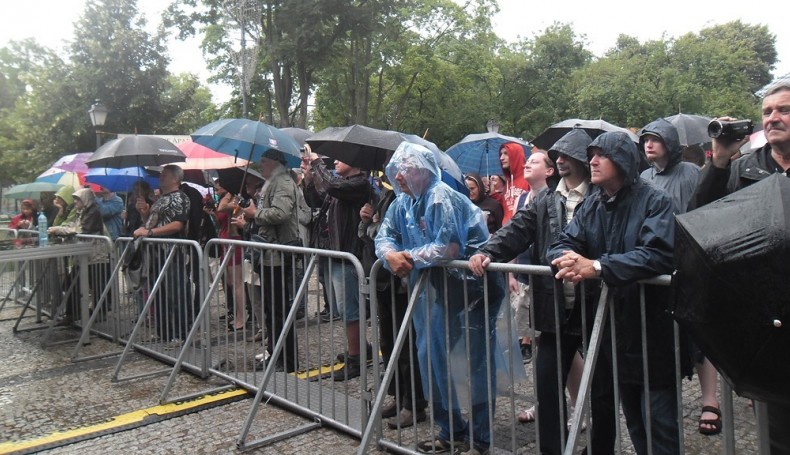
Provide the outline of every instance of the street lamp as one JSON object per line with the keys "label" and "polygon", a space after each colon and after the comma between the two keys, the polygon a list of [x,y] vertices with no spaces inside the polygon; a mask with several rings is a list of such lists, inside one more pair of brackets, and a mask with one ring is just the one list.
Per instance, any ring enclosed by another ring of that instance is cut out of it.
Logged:
{"label": "street lamp", "polygon": [[96,131],[96,148],[98,149],[101,145],[101,138],[99,129],[104,126],[108,113],[108,109],[102,104],[101,104],[100,100],[96,99],[94,104],[93,104],[88,112],[93,126]]}
{"label": "street lamp", "polygon": [[494,119],[490,119],[486,124],[487,131],[490,133],[498,133],[499,127],[500,127],[499,123],[495,120]]}

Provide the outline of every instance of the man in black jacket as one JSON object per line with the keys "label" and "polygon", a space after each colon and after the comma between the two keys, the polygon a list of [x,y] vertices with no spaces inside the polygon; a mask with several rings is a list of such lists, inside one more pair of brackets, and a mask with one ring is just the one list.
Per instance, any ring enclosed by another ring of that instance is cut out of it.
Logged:
{"label": "man in black jacket", "polygon": [[[582,129],[573,129],[549,149],[549,157],[556,161],[558,171],[561,179],[557,187],[540,193],[536,200],[515,214],[508,225],[497,231],[488,243],[469,259],[470,267],[479,277],[491,261],[507,262],[528,249],[531,254],[530,263],[537,265],[550,265],[545,256],[549,246],[558,239],[564,228],[573,217],[577,206],[583,201],[590,189],[587,165],[587,148],[593,139]],[[542,454],[562,454],[561,433],[567,428],[561,415],[558,403],[565,386],[571,364],[581,343],[581,315],[579,306],[575,304],[575,286],[558,287],[564,305],[558,309],[554,303],[554,283],[551,277],[531,276],[535,317],[534,328],[540,332],[535,368],[538,406],[540,417],[540,450]],[[605,452],[605,447],[612,445],[613,432],[605,437],[597,425],[593,428],[592,445],[593,453]],[[596,413],[602,408],[594,401],[592,413]],[[557,356],[561,358],[562,372],[557,371]],[[603,414],[593,419],[602,421],[611,416]],[[557,336],[561,341],[559,353],[557,349]],[[558,375],[563,388],[558,389]],[[556,321],[560,324],[558,331]],[[611,391],[611,380],[608,387]]]}
{"label": "man in black jacket", "polygon": [[[329,248],[336,251],[348,252],[360,259],[362,252],[362,243],[357,231],[360,220],[359,210],[369,200],[371,192],[367,176],[359,169],[337,160],[335,162],[335,173],[327,169],[321,159],[315,153],[307,152],[304,159],[305,180],[314,184],[308,186],[308,190],[327,194],[330,198],[327,215]],[[360,333],[360,306],[365,304],[359,300],[359,280],[365,277],[358,277],[354,267],[346,261],[330,259],[331,276],[325,276],[326,280],[331,281],[338,309],[345,322],[348,345],[348,353],[343,356],[344,368],[334,371],[332,380],[341,381],[357,377],[361,375],[360,346],[367,345]]]}
{"label": "man in black jacket", "polygon": [[[712,141],[712,161],[704,170],[699,184],[690,204],[690,210],[706,204],[754,183],[775,173],[783,173],[790,176],[790,82],[784,80],[769,86],[762,103],[762,123],[767,141],[767,145],[731,163],[731,158],[737,154],[741,147],[748,139],[734,142],[726,142],[716,139]],[[789,454],[790,448],[790,406],[779,403],[767,403],[769,419],[769,435],[772,453]],[[732,120],[727,117],[722,120]]]}
{"label": "man in black jacket", "polygon": [[[586,279],[600,278],[613,289],[615,297],[611,309],[614,313],[616,333],[617,377],[623,411],[631,438],[637,454],[648,454],[648,444],[652,445],[653,454],[674,454],[680,451],[674,363],[673,321],[668,311],[669,287],[645,286],[645,319],[650,322],[643,333],[639,286],[637,281],[658,275],[671,273],[673,268],[674,205],[670,196],[638,179],[639,151],[626,133],[608,132],[597,137],[589,146],[591,181],[597,188],[581,205],[573,219],[547,253],[547,257],[558,270],[555,278],[576,283]],[[610,372],[612,364],[611,350],[602,347],[599,359]],[[651,427],[653,441],[647,441],[647,418]],[[643,376],[643,361],[647,361],[649,377]],[[643,355],[643,339],[646,343],[647,360]],[[645,399],[649,399],[650,411],[645,407]],[[594,418],[593,427],[602,423]],[[681,363],[689,369],[688,360]]]}

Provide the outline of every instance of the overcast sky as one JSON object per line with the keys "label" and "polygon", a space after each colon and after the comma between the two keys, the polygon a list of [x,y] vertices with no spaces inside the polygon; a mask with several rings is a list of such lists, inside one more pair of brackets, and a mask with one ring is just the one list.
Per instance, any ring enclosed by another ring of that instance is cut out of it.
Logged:
{"label": "overcast sky", "polygon": [[[776,44],[779,60],[774,72],[775,77],[790,72],[790,28],[787,24],[790,8],[787,2],[775,2],[773,7],[766,6],[759,8],[743,4],[739,7],[723,7],[722,3],[698,2],[687,0],[665,0],[642,10],[637,2],[621,0],[607,0],[595,2],[575,0],[564,0],[560,7],[536,7],[534,2],[523,0],[499,0],[501,11],[493,20],[495,30],[499,36],[509,41],[536,35],[555,22],[570,23],[577,34],[585,34],[589,49],[598,56],[613,46],[618,35],[622,33],[637,37],[642,42],[663,37],[678,37],[689,32],[696,32],[706,27],[739,19],[746,23],[766,25],[777,38]],[[83,11],[85,0],[26,0],[3,2],[3,17],[0,29],[0,46],[4,46],[8,40],[33,37],[46,46],[56,49],[62,48],[64,41],[72,38],[73,24]],[[184,42],[170,40],[171,72],[195,72],[205,81],[207,73],[203,68],[203,61],[197,39]],[[158,25],[161,12],[170,2],[166,0],[138,0],[138,7],[147,17],[152,31]],[[226,87],[211,86],[217,103],[227,99],[229,91]]]}

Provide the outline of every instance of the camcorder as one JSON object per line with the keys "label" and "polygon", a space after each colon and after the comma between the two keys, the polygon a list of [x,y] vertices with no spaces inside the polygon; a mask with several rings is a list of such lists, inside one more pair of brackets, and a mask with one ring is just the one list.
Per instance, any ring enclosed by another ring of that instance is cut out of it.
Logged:
{"label": "camcorder", "polygon": [[754,126],[752,120],[738,120],[734,121],[712,120],[708,126],[707,132],[709,137],[718,139],[727,142],[736,142],[753,133]]}

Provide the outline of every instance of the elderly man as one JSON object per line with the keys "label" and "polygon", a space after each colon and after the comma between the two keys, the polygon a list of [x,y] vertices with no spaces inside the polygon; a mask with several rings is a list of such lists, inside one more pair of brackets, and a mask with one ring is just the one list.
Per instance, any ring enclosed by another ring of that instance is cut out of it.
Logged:
{"label": "elderly man", "polygon": [[[133,232],[133,237],[184,238],[189,217],[190,201],[179,188],[184,176],[182,169],[175,165],[165,165],[160,176],[160,189],[163,195],[150,207],[146,202],[138,200],[137,208],[145,224]],[[179,345],[186,337],[195,316],[192,312],[192,294],[191,283],[187,278],[185,254],[177,245],[171,264],[167,268],[163,288],[159,290],[156,301],[159,337],[164,340],[170,340],[173,346]],[[160,266],[164,266],[167,254],[158,254]]]}
{"label": "elderly man", "polygon": [[[731,160],[739,151],[741,146],[747,141],[748,137],[740,141],[726,142],[719,139],[713,139],[711,164],[705,168],[689,208],[699,207],[754,183],[775,173],[782,173],[790,175],[790,82],[781,80],[768,87],[762,103],[762,122],[767,144],[761,148],[733,162]],[[781,403],[768,403],[769,425],[769,434],[772,453],[790,453],[790,409],[789,405]],[[727,117],[722,120],[733,120]]]}
{"label": "elderly man", "polygon": [[[436,439],[423,441],[417,444],[417,450],[424,453],[439,453],[456,449],[457,453],[479,454],[488,452],[490,444],[489,415],[493,412],[496,383],[493,365],[489,376],[487,360],[495,359],[497,344],[495,332],[486,332],[486,322],[492,329],[503,297],[502,283],[494,281],[499,274],[489,274],[488,299],[484,304],[483,282],[456,269],[431,268],[453,260],[466,258],[487,240],[489,235],[482,212],[468,198],[441,182],[439,168],[433,153],[421,146],[404,142],[398,148],[385,169],[397,195],[387,211],[375,241],[376,255],[385,261],[385,267],[398,276],[407,277],[413,286],[421,269],[428,269],[429,281],[418,301],[413,318],[423,390],[432,390],[432,413],[440,431]],[[467,401],[462,401],[456,396],[458,383],[468,384],[473,392]],[[456,373],[448,377],[448,351],[456,365],[463,365],[464,374]],[[459,402],[471,404],[471,432],[459,406]],[[465,341],[468,334],[470,357],[466,357]]]}
{"label": "elderly man", "polygon": [[[255,223],[260,227],[258,233],[267,243],[292,244],[299,240],[296,194],[298,190],[285,165],[286,159],[280,151],[268,150],[259,162],[261,173],[265,180],[257,205],[251,204],[243,210],[245,216],[254,216]],[[288,256],[267,250],[262,255],[261,266],[253,271],[259,274],[261,281],[261,295],[253,299],[263,303],[267,337],[267,352],[273,354],[274,347],[284,331],[284,323],[290,310],[291,302],[288,293],[289,286],[282,285],[285,276]],[[298,367],[297,347],[295,333],[293,326],[286,334],[284,350],[274,367],[278,371],[295,372]],[[264,363],[259,363],[256,367],[263,367]]]}
{"label": "elderly man", "polygon": [[[597,137],[589,146],[591,181],[597,188],[577,209],[577,213],[556,242],[550,248],[546,256],[558,270],[555,278],[576,283],[585,279],[600,278],[609,286],[616,289],[612,310],[615,317],[618,382],[623,411],[631,439],[638,454],[648,454],[648,444],[652,445],[652,454],[673,454],[679,452],[679,430],[677,420],[676,389],[674,363],[673,321],[668,311],[669,287],[646,286],[646,318],[650,323],[646,333],[642,333],[639,280],[673,272],[674,203],[666,193],[647,184],[638,177],[639,153],[636,146],[625,133],[607,132]],[[607,368],[612,366],[611,350],[603,348],[600,353],[600,360]],[[643,376],[643,339],[646,343],[649,378]],[[647,440],[645,419],[651,419],[652,441]],[[646,413],[645,398],[650,400],[650,413]],[[593,427],[602,424],[599,420],[593,419]],[[645,381],[650,387],[645,397]],[[689,362],[682,362],[687,370]]]}

